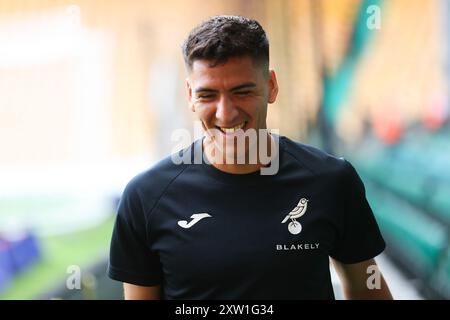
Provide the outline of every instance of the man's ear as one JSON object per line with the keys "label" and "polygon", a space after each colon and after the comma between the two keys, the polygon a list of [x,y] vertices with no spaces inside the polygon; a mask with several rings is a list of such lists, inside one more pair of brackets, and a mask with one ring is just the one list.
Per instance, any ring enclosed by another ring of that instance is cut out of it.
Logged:
{"label": "man's ear", "polygon": [[269,79],[269,92],[268,103],[274,103],[276,100],[278,92],[278,85],[275,72],[274,70],[270,70]]}
{"label": "man's ear", "polygon": [[189,78],[186,78],[186,85],[187,95],[189,107],[192,112],[195,112],[195,107],[193,101],[192,90],[191,86],[189,82]]}

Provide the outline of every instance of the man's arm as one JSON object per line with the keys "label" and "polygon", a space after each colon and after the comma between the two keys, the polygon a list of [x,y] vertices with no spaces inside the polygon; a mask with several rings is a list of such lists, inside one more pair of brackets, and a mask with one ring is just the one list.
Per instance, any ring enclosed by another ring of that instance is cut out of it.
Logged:
{"label": "man's arm", "polygon": [[159,300],[161,297],[161,290],[160,286],[140,286],[127,283],[123,283],[124,289],[124,296],[125,300]]}
{"label": "man's arm", "polygon": [[[370,299],[391,300],[393,299],[389,289],[374,259],[370,259],[359,263],[351,264],[345,264],[333,259],[332,260],[343,287],[343,289],[346,299]],[[376,273],[372,273],[375,268]],[[369,281],[373,279],[375,281]],[[374,277],[370,279],[369,277]]]}

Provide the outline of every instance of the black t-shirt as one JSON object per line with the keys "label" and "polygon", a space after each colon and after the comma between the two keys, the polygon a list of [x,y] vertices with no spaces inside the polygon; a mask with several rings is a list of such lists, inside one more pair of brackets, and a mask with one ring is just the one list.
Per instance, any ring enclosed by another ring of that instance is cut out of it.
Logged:
{"label": "black t-shirt", "polygon": [[[145,286],[162,285],[164,299],[334,299],[329,266],[329,256],[344,263],[357,263],[374,257],[384,250],[385,244],[371,209],[366,199],[364,187],[354,168],[346,160],[331,156],[315,148],[280,136],[279,171],[274,175],[262,175],[258,172],[238,175],[223,172],[208,164],[174,164],[171,157],[164,159],[147,171],[135,177],[126,187],[120,202],[112,238],[108,273],[111,278],[128,283]],[[199,140],[181,152],[191,152],[202,142]]]}

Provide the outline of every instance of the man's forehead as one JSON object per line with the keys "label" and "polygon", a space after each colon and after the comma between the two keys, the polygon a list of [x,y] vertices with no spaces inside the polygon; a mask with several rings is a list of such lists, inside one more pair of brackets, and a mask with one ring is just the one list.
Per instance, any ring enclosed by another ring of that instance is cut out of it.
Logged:
{"label": "man's forehead", "polygon": [[246,83],[257,83],[262,74],[260,69],[253,65],[252,60],[242,59],[235,59],[230,59],[226,62],[222,64],[218,64],[214,66],[211,66],[211,61],[207,60],[195,60],[189,73],[189,79],[194,82],[196,86],[201,86],[226,83],[227,85],[234,86],[240,85]]}
{"label": "man's forehead", "polygon": [[243,57],[234,57],[230,58],[223,62],[217,62],[213,60],[206,60],[204,59],[194,60],[192,65],[191,72],[222,72],[227,70],[238,69],[246,69],[250,71],[258,69],[257,65],[253,61],[250,57],[245,56]]}

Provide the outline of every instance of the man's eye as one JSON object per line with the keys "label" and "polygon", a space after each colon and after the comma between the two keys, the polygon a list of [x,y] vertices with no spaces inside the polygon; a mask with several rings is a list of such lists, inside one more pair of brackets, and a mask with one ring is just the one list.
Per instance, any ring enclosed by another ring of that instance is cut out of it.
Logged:
{"label": "man's eye", "polygon": [[248,91],[238,91],[240,92],[236,92],[236,94],[242,96],[248,95],[252,92]]}
{"label": "man's eye", "polygon": [[210,99],[214,97],[214,95],[210,94],[208,95],[201,95],[196,98],[200,99]]}

